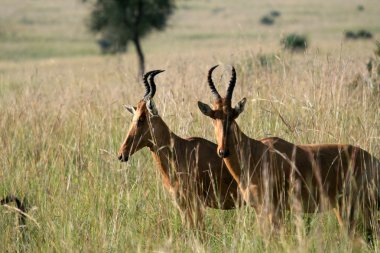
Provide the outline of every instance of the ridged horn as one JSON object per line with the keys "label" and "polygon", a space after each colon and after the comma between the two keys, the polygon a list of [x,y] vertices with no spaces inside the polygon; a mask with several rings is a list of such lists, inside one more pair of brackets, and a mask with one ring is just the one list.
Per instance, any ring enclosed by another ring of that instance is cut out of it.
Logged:
{"label": "ridged horn", "polygon": [[233,91],[236,83],[236,71],[234,67],[232,65],[232,74],[227,90],[226,98],[227,100],[231,100],[232,98]]}
{"label": "ridged horn", "polygon": [[218,67],[218,65],[213,66],[209,71],[208,74],[208,84],[210,88],[212,93],[216,100],[220,100],[221,98],[220,94],[218,92],[215,87],[215,85],[212,79],[212,74],[214,70],[214,69]]}
{"label": "ridged horn", "polygon": [[153,98],[156,92],[156,83],[155,85],[154,77],[158,74],[163,72],[166,70],[155,70],[154,72],[153,70],[149,78],[150,91],[147,97],[149,99]]}
{"label": "ridged horn", "polygon": [[148,82],[148,77],[154,72],[156,71],[154,70],[152,71],[150,71],[146,73],[143,77],[143,79],[144,85],[146,90],[144,95],[143,98],[144,99],[149,95],[150,91],[150,86]]}

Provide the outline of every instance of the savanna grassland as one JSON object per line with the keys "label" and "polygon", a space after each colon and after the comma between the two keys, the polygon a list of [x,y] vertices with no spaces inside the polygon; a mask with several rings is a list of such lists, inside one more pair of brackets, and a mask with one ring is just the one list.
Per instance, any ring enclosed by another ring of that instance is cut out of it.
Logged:
{"label": "savanna grassland", "polygon": [[[22,1],[2,0],[0,11],[0,196],[10,193],[26,198],[29,209],[27,226],[20,230],[17,226],[17,214],[12,205],[0,208],[0,252],[303,252],[371,252],[359,235],[352,241],[339,225],[333,211],[313,216],[308,230],[302,217],[291,216],[282,230],[274,234],[256,220],[253,210],[246,207],[231,211],[206,210],[205,241],[194,239],[192,231],[182,227],[180,216],[162,185],[160,176],[147,149],[139,151],[124,165],[117,160],[116,153],[127,131],[131,117],[123,108],[125,103],[135,105],[142,97],[144,89],[137,79],[136,56],[131,46],[127,54],[116,56],[99,56],[95,37],[87,32],[85,24],[89,6],[78,0],[30,0]],[[221,92],[230,78],[230,63],[236,67],[238,77],[233,102],[247,96],[246,110],[237,120],[246,135],[256,138],[278,136],[295,143],[350,143],[360,146],[380,158],[380,93],[367,74],[366,63],[374,54],[376,38],[380,38],[380,2],[376,0],[360,1],[316,1],[275,0],[267,2],[243,0],[233,1],[180,1],[165,32],[152,34],[143,41],[148,69],[166,69],[157,79],[157,93],[155,99],[160,115],[174,132],[182,137],[199,136],[214,141],[212,122],[201,114],[196,105],[196,101],[211,102],[211,95],[206,84],[206,73],[215,63],[224,65],[215,72],[215,79]],[[293,32],[306,34],[310,47],[303,53],[288,53],[281,48],[280,41],[284,35]],[[350,41],[344,39],[344,30],[366,29],[373,33],[374,39]],[[259,19],[272,10],[279,10],[281,15],[272,26],[261,26]],[[356,10],[359,3],[365,7],[363,11]]]}

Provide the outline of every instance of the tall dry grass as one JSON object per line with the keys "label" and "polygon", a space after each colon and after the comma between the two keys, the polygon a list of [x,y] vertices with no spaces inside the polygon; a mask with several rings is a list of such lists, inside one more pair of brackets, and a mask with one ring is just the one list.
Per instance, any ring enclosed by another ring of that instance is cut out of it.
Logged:
{"label": "tall dry grass", "polygon": [[[193,238],[193,232],[182,227],[179,214],[164,190],[156,168],[147,149],[136,153],[126,165],[117,161],[116,152],[124,137],[131,118],[123,109],[123,103],[136,104],[143,94],[144,88],[135,79],[136,70],[128,58],[89,58],[79,60],[55,60],[2,66],[3,72],[0,79],[1,115],[0,120],[1,148],[0,193],[12,192],[28,200],[30,220],[21,232],[16,226],[16,213],[10,208],[1,208],[0,217],[2,251],[55,251],[62,252],[93,251],[97,252],[178,251],[298,252],[322,252],[373,251],[364,244],[350,239],[339,226],[333,211],[309,216],[310,228],[303,217],[290,218],[281,232],[273,235],[268,227],[263,227],[251,208],[246,207],[232,211],[206,210],[205,242]],[[196,106],[197,99],[208,102],[212,99],[206,83],[206,74],[209,67],[216,63],[232,63],[238,68],[238,79],[234,97],[235,101],[244,96],[248,98],[247,109],[237,120],[243,131],[252,137],[279,136],[294,143],[350,143],[358,145],[379,158],[380,152],[380,106],[378,96],[369,86],[353,88],[348,84],[361,68],[362,62],[344,56],[325,58],[312,52],[297,57],[280,52],[269,65],[261,66],[258,54],[248,50],[239,52],[232,56],[227,53],[216,56],[190,55],[155,59],[149,67],[167,69],[165,73],[157,77],[157,93],[155,99],[160,115],[173,131],[180,136],[200,136],[214,141],[213,127],[209,119],[201,115]],[[227,66],[216,71],[215,80],[222,91],[231,74]]]}
{"label": "tall dry grass", "polygon": [[[180,217],[170,198],[163,188],[160,177],[147,149],[135,154],[126,165],[117,161],[116,152],[126,133],[131,117],[123,108],[123,103],[136,104],[145,90],[135,77],[137,72],[133,51],[122,57],[98,57],[93,37],[86,33],[83,23],[89,8],[77,1],[26,0],[21,2],[4,0],[0,12],[0,191],[0,197],[10,192],[26,198],[29,209],[26,228],[17,228],[17,212],[11,207],[0,207],[0,252],[153,252],[373,252],[365,243],[349,238],[339,226],[333,211],[317,215],[289,217],[283,230],[275,234],[258,219],[252,209],[247,207],[231,211],[207,210],[204,242],[194,238],[192,231],[182,227]],[[206,72],[213,64],[225,64],[225,68],[217,68],[215,75],[219,90],[223,89],[230,76],[228,64],[234,64],[238,71],[238,80],[234,95],[234,102],[244,96],[248,98],[245,112],[239,117],[238,122],[244,132],[251,137],[279,136],[294,143],[352,143],[360,146],[380,158],[380,109],[379,94],[363,83],[355,88],[350,84],[357,74],[365,75],[365,63],[372,52],[372,42],[342,42],[342,31],[365,27],[378,34],[378,11],[380,6],[376,0],[367,1],[363,12],[357,14],[356,3],[337,0],[325,2],[315,0],[304,2],[291,0],[266,2],[242,0],[238,1],[219,1],[217,7],[213,1],[192,1],[178,2],[178,8],[166,32],[153,34],[144,41],[149,69],[167,69],[157,78],[157,92],[155,100],[160,114],[171,129],[181,137],[200,136],[214,141],[214,131],[209,119],[201,115],[196,105],[197,100],[211,102],[211,95],[206,84]],[[293,55],[281,52],[279,42],[283,33],[298,31],[307,34],[311,41],[310,48],[305,54]],[[258,18],[273,9],[280,10],[282,14],[277,25],[270,29],[259,24]]]}

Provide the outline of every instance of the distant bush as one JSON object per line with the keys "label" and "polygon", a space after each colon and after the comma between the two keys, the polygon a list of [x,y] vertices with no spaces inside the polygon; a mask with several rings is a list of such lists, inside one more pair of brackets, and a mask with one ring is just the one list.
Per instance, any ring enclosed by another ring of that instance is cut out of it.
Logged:
{"label": "distant bush", "polygon": [[362,5],[358,5],[357,8],[358,11],[364,11],[364,6]]}
{"label": "distant bush", "polygon": [[359,30],[357,34],[358,36],[358,38],[369,39],[371,39],[373,37],[372,33],[366,30]]}
{"label": "distant bush", "polygon": [[348,39],[357,39],[357,34],[355,32],[351,31],[346,31],[345,34],[345,38]]}
{"label": "distant bush", "polygon": [[345,38],[348,39],[369,39],[373,38],[373,37],[372,33],[366,30],[362,29],[356,32],[352,31],[346,31],[345,34]]}
{"label": "distant bush", "polygon": [[218,14],[221,13],[225,11],[225,8],[217,7],[215,8],[214,8],[210,11],[214,14]]}
{"label": "distant bush", "polygon": [[268,25],[272,25],[274,23],[274,19],[272,17],[268,16],[263,16],[265,17],[262,17],[260,21],[262,23],[260,24]]}
{"label": "distant bush", "polygon": [[308,44],[306,36],[293,33],[294,34],[289,34],[284,37],[281,41],[281,44],[285,47],[283,48],[288,49],[294,51],[304,50],[306,49]]}
{"label": "distant bush", "polygon": [[112,42],[108,41],[110,40],[104,39],[99,39],[97,42],[101,50],[102,54],[112,53]]}
{"label": "distant bush", "polygon": [[260,23],[264,25],[273,25],[275,21],[275,18],[279,17],[282,14],[278,11],[274,10],[273,9],[270,13],[264,16],[260,19]]}
{"label": "distant bush", "polygon": [[273,10],[270,12],[270,16],[275,17],[279,17],[281,14],[279,11]]}

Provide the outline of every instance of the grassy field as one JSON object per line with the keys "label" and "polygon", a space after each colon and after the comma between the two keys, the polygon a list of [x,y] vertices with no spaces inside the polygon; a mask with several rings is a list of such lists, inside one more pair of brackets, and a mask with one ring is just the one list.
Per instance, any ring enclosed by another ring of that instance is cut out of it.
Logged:
{"label": "grassy field", "polygon": [[[231,211],[206,210],[205,241],[201,242],[192,236],[192,232],[182,227],[180,217],[169,196],[162,187],[161,179],[147,148],[137,153],[125,164],[121,164],[115,156],[127,130],[132,117],[122,108],[125,103],[135,105],[141,98],[145,89],[136,80],[136,59],[133,49],[121,56],[99,56],[94,36],[87,33],[84,24],[89,7],[77,0],[62,1],[28,0],[20,2],[2,0],[0,12],[0,131],[2,147],[0,151],[0,196],[10,192],[27,199],[30,209],[26,227],[22,232],[17,227],[16,211],[9,207],[0,207],[0,252],[309,252],[372,252],[361,239],[350,240],[340,227],[332,212],[311,216],[311,229],[307,234],[303,219],[289,220],[283,231],[273,235],[256,220],[252,209],[247,208]],[[200,136],[214,141],[213,127],[210,120],[202,115],[196,105],[196,101],[211,102],[211,95],[206,84],[206,74],[211,65],[222,64],[215,74],[219,89],[223,90],[230,74],[228,64],[233,64],[238,69],[238,79],[233,101],[237,101],[244,96],[248,98],[246,111],[237,120],[246,135],[256,138],[279,136],[294,143],[349,143],[358,145],[380,158],[380,93],[368,84],[366,64],[375,49],[374,41],[347,41],[342,37],[345,30],[367,29],[380,38],[380,3],[376,0],[346,2],[342,0],[318,1],[275,0],[268,2],[243,0],[235,1],[190,1],[180,2],[167,30],[163,33],[153,33],[143,43],[149,69],[167,69],[157,79],[157,93],[155,100],[160,114],[171,129],[181,137]],[[291,32],[305,33],[311,43],[306,53],[294,54],[283,51],[279,42],[284,35]],[[258,20],[271,10],[278,10],[282,14],[273,26],[262,26]],[[359,3],[365,7],[363,13],[356,10]],[[362,79],[353,86],[353,79]]]}

